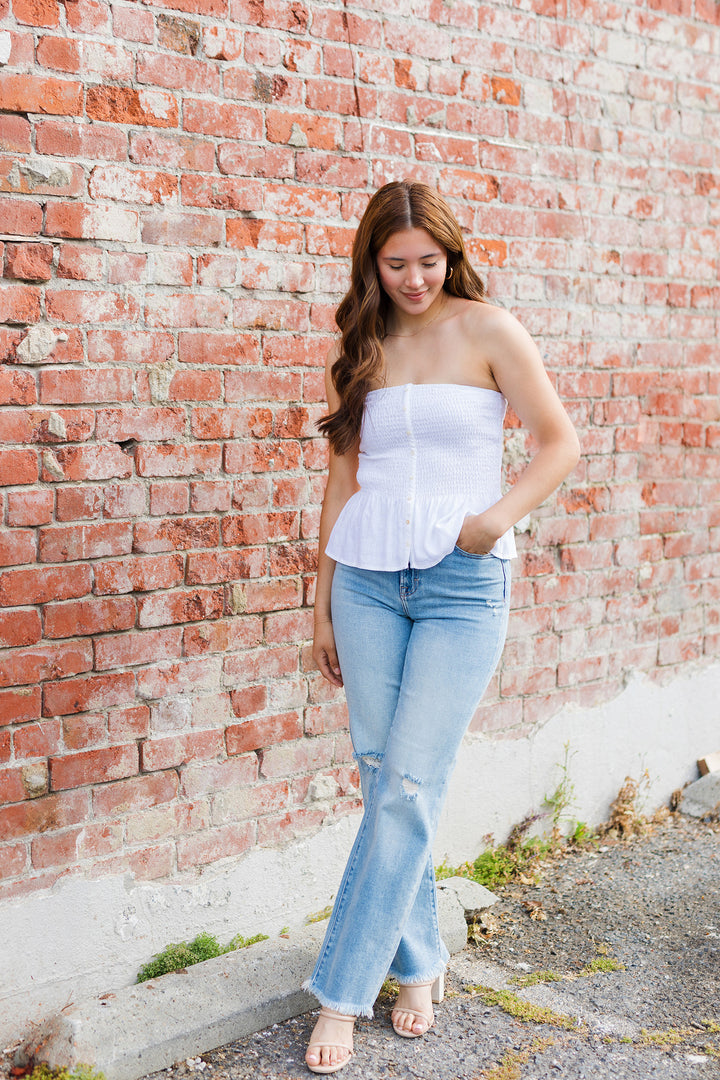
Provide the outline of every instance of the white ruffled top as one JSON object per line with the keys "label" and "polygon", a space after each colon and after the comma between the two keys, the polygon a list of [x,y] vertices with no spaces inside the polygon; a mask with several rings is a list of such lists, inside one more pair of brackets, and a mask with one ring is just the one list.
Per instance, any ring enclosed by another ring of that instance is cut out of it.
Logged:
{"label": "white ruffled top", "polygon": [[[361,430],[358,474],[360,489],[345,504],[330,535],[325,552],[336,561],[364,569],[396,571],[409,566],[420,569],[435,565],[453,550],[466,515],[483,513],[501,497],[501,470],[506,399],[496,390],[459,384],[411,384],[376,389],[367,394]],[[508,530],[496,543],[490,554],[502,558],[512,558],[516,554],[513,530]]]}

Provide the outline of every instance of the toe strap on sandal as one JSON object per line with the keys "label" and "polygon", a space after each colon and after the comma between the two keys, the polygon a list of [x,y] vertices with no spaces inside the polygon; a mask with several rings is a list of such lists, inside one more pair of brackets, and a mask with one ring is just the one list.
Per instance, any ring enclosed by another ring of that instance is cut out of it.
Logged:
{"label": "toe strap on sandal", "polygon": [[345,1066],[353,1055],[353,1045],[352,1028],[357,1016],[337,1013],[322,1006],[319,1013],[320,1017],[337,1023],[350,1024],[349,1041],[345,1042],[331,1042],[320,1040],[311,1042],[307,1048],[307,1052],[317,1051],[319,1059],[322,1048],[346,1051],[348,1055],[342,1061],[331,1065],[323,1065],[318,1061],[318,1065],[311,1065],[306,1062],[308,1069],[313,1073],[325,1075],[336,1072]]}

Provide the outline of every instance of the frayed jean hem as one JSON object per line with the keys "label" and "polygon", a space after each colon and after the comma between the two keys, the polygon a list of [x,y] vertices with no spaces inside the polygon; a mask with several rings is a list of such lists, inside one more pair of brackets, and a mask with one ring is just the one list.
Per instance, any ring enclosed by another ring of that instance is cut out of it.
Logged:
{"label": "frayed jean hem", "polygon": [[444,973],[446,969],[446,964],[444,961],[441,965],[430,968],[425,972],[410,979],[400,976],[394,972],[392,966],[388,975],[396,981],[399,986],[421,986],[434,983],[438,977]]}
{"label": "frayed jean hem", "polygon": [[312,979],[307,979],[302,984],[302,989],[314,995],[322,1006],[335,1012],[347,1015],[366,1017],[372,1019],[374,1014],[372,1006],[361,1006],[343,1001],[337,1001],[328,997],[315,986]]}

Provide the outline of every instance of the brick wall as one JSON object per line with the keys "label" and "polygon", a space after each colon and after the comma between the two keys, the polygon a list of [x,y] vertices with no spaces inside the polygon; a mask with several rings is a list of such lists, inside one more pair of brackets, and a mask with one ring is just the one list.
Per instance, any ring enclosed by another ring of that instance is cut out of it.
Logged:
{"label": "brick wall", "polygon": [[[325,448],[313,425],[323,411],[322,370],[354,228],[372,189],[407,174],[437,185],[453,204],[492,297],[512,308],[535,336],[581,434],[585,456],[570,481],[521,535],[509,642],[501,669],[473,724],[476,730],[521,736],[568,702],[593,703],[617,694],[630,668],[664,678],[717,653],[719,576],[718,229],[720,222],[720,6],[711,0],[603,0],[287,2],[279,0],[0,0],[0,313],[1,396],[0,505],[0,898],[45,886],[69,873],[163,879],[316,829],[359,805],[343,706],[311,669],[307,642]],[[525,436],[509,431],[510,473],[525,459]]]}

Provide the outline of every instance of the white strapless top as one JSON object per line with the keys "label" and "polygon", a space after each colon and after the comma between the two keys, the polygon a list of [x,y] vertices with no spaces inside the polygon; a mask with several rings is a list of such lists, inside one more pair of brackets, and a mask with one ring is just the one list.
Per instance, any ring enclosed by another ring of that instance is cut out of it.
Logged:
{"label": "white strapless top", "polygon": [[[325,551],[335,561],[365,569],[397,571],[409,566],[420,569],[433,566],[452,551],[466,515],[482,513],[501,498],[501,470],[506,399],[498,391],[459,384],[409,384],[372,390],[367,394],[361,431],[357,479],[361,489],[350,498],[337,518]],[[490,554],[502,558],[513,558],[516,553],[512,528],[496,542]]]}

